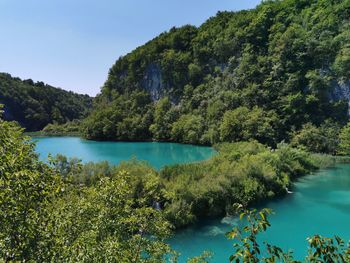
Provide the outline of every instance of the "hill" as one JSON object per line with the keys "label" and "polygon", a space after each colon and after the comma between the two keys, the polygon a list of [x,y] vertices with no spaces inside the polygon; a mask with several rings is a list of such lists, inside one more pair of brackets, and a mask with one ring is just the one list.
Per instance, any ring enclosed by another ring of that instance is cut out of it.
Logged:
{"label": "hill", "polygon": [[40,130],[50,123],[56,123],[61,124],[71,120],[83,118],[87,116],[92,105],[92,99],[87,95],[81,95],[68,91],[53,87],[42,82],[38,82],[34,83],[31,79],[27,80],[22,80],[5,73],[0,73],[0,104],[4,104],[4,114],[5,120],[15,120],[28,131],[36,131]]}
{"label": "hill", "polygon": [[190,25],[172,29],[162,34],[123,57],[119,58],[110,70],[108,78],[96,100],[96,107],[85,123],[84,134],[90,139],[127,140],[169,140],[188,143],[213,144],[222,141],[237,141],[254,139],[273,146],[282,140],[291,140],[292,134],[300,131],[307,124],[319,127],[326,123],[335,126],[342,126],[347,122],[350,87],[350,25],[349,21],[350,0],[278,0],[265,1],[254,9],[235,12],[220,12],[198,28]]}

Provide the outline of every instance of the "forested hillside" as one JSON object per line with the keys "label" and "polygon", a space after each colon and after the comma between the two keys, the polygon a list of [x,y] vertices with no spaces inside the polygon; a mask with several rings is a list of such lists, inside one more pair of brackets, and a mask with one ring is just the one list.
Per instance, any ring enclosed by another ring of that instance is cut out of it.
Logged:
{"label": "forested hillside", "polygon": [[5,105],[4,112],[4,116],[6,120],[14,120],[20,123],[22,127],[25,127],[27,131],[36,131],[40,130],[50,123],[57,123],[61,124],[71,120],[85,118],[92,106],[92,99],[87,95],[81,95],[50,86],[41,82],[34,83],[31,79],[27,80],[23,80],[13,77],[9,74],[4,73],[0,73],[0,103]]}
{"label": "forested hillside", "polygon": [[[296,141],[311,129],[317,130],[324,137],[328,134],[336,134],[347,121],[350,84],[350,0],[283,0],[281,1],[265,1],[253,10],[234,12],[220,12],[198,28],[189,25],[179,28],[173,28],[123,57],[119,58],[110,70],[108,78],[96,100],[96,107],[84,124],[84,134],[88,139],[134,140],[170,140],[187,143],[212,144],[223,141],[237,141],[254,139],[273,146],[283,140]],[[333,152],[327,146],[316,146],[327,152]]]}

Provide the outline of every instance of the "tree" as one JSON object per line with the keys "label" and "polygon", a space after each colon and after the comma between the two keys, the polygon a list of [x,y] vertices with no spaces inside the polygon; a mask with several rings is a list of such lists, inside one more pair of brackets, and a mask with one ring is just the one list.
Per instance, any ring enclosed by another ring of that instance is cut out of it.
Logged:
{"label": "tree", "polygon": [[71,121],[84,118],[90,113],[92,106],[92,98],[87,95],[80,95],[47,85],[42,82],[34,83],[31,79],[22,81],[21,79],[15,78],[8,74],[0,73],[0,102],[5,105],[5,112],[4,119],[11,121],[13,120],[17,122],[28,131],[37,131],[42,129],[47,125],[51,123],[57,123],[61,124],[67,121]]}
{"label": "tree", "polygon": [[291,254],[287,253],[288,254],[283,253],[281,249],[275,246],[267,245],[268,257],[262,257],[262,252],[260,248],[260,244],[258,243],[257,238],[258,233],[266,231],[270,224],[268,220],[268,216],[272,211],[268,209],[263,209],[257,213],[257,210],[244,210],[241,205],[236,205],[235,209],[239,214],[241,221],[244,217],[247,223],[244,227],[238,226],[228,233],[227,234],[227,238],[239,241],[233,245],[235,251],[229,258],[230,262],[247,262],[251,263],[268,262],[290,262],[291,258]]}
{"label": "tree", "polygon": [[339,140],[340,140],[338,149],[337,153],[340,155],[350,155],[350,123],[349,123],[341,129],[339,136]]}
{"label": "tree", "polygon": [[268,112],[263,111],[261,108],[255,107],[251,110],[246,107],[239,107],[231,111],[227,111],[224,115],[220,128],[221,141],[226,141],[235,142],[243,140],[247,140],[256,139],[260,141],[260,142],[273,144],[273,141],[275,136],[275,132],[273,127],[277,119],[274,113]]}
{"label": "tree", "polygon": [[294,133],[291,140],[291,145],[296,147],[300,147],[310,152],[323,153],[331,154],[335,154],[339,142],[338,138],[339,130],[339,126],[331,122],[325,122],[320,127],[316,127],[316,126],[310,123],[303,125],[302,129]]}
{"label": "tree", "polygon": [[62,199],[58,199],[52,207],[50,216],[53,228],[50,232],[54,233],[48,257],[54,261],[95,262],[165,262],[165,256],[172,258],[172,250],[164,241],[171,234],[171,226],[164,218],[162,212],[152,207],[148,200],[155,200],[154,189],[156,182],[149,180],[146,185],[142,197],[138,198],[133,197],[134,189],[131,179],[127,172],[122,171],[109,178],[105,177],[100,180],[95,187],[83,188],[80,192],[72,191]]}
{"label": "tree", "polygon": [[164,97],[164,98],[158,101],[155,106],[154,117],[154,121],[152,125],[150,126],[150,130],[152,133],[154,138],[158,140],[169,140],[171,137],[171,127],[172,123],[176,121],[177,114],[172,105],[168,97]]}
{"label": "tree", "polygon": [[350,48],[348,47],[344,47],[346,48],[341,49],[338,54],[336,58],[333,66],[338,75],[344,79],[346,79],[346,81],[349,77],[350,65]]}
{"label": "tree", "polygon": [[64,189],[59,176],[45,164],[41,163],[34,151],[34,145],[29,138],[22,134],[22,129],[17,124],[0,120],[0,198],[0,257],[5,261],[24,261],[33,260],[41,257],[43,252],[41,248],[43,243],[47,242],[47,219],[49,216],[49,208],[55,197],[59,196]]}
{"label": "tree", "polygon": [[171,137],[176,141],[181,141],[185,143],[194,143],[192,144],[200,143],[200,141],[203,131],[204,126],[203,125],[203,119],[199,116],[198,116],[190,114],[186,115],[182,115],[172,126]]}

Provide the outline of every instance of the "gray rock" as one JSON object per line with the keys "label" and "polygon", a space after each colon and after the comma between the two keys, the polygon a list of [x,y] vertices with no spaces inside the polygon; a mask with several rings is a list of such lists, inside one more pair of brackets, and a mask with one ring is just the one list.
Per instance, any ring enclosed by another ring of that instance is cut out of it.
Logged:
{"label": "gray rock", "polygon": [[147,66],[142,82],[142,87],[150,93],[152,100],[156,101],[163,97],[164,96],[166,87],[165,86],[162,79],[161,67],[155,64],[151,64]]}
{"label": "gray rock", "polygon": [[349,110],[348,114],[350,117],[350,80],[346,80],[348,81],[334,81],[332,84],[333,88],[332,91],[330,95],[330,99],[334,101],[344,100],[347,101],[349,106]]}

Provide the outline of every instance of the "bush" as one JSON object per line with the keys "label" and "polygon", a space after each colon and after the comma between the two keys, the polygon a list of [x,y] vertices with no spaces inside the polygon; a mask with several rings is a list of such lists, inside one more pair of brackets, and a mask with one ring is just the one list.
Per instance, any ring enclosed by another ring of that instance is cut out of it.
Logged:
{"label": "bush", "polygon": [[338,147],[339,142],[338,138],[339,130],[339,126],[333,123],[327,122],[318,127],[310,123],[303,125],[302,129],[292,135],[291,145],[295,147],[300,147],[305,150],[311,152],[320,153],[335,154]]}
{"label": "bush", "polygon": [[340,155],[350,155],[350,123],[347,124],[347,125],[342,128],[339,135],[339,139],[340,141],[339,146],[337,152]]}

